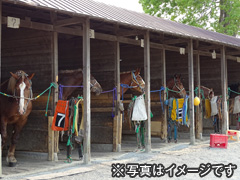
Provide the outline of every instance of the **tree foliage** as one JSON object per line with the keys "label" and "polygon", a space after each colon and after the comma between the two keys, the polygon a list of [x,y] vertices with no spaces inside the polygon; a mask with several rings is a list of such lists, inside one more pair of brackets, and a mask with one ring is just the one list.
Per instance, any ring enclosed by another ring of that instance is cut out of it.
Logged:
{"label": "tree foliage", "polygon": [[198,27],[218,32],[227,34],[233,36],[240,35],[240,0],[139,0],[139,3],[142,4],[145,13],[156,16],[166,18],[170,18],[171,20]]}

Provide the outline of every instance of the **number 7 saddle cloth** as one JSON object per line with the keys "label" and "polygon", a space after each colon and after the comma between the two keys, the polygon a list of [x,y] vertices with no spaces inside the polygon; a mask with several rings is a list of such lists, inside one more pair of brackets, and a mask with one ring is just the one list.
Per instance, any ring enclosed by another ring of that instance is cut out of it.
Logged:
{"label": "number 7 saddle cloth", "polygon": [[68,130],[69,120],[69,101],[58,100],[57,104],[52,125],[52,130],[57,131],[66,131]]}

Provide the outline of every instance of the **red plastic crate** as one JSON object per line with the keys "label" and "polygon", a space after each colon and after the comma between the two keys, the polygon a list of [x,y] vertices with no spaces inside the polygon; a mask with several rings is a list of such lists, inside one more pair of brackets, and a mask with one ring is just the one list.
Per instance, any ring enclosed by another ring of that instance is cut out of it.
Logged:
{"label": "red plastic crate", "polygon": [[227,148],[228,142],[228,136],[224,134],[210,134],[210,147],[215,148]]}

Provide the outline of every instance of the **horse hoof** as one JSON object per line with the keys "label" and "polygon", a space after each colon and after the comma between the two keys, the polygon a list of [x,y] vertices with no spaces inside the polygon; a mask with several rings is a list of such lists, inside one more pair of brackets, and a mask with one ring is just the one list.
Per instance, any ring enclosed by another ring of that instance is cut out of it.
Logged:
{"label": "horse hoof", "polygon": [[15,162],[9,162],[9,167],[15,167],[17,163]]}

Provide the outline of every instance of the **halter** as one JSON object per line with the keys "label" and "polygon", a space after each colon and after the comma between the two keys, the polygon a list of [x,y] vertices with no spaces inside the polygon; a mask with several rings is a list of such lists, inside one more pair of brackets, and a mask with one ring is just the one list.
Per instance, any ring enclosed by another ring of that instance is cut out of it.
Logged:
{"label": "halter", "polygon": [[95,78],[95,83],[93,85],[90,81],[90,89],[96,85],[97,84],[97,80]]}
{"label": "halter", "polygon": [[174,85],[172,89],[175,87],[180,91],[177,93],[181,93],[185,88],[183,87],[182,89],[178,86],[176,82],[176,78],[174,76]]}
{"label": "halter", "polygon": [[[31,101],[33,96],[32,87],[32,81],[28,79],[28,74],[24,73],[26,72],[18,71],[16,74],[19,78],[17,81],[21,78],[25,78],[23,77],[27,78],[27,79],[29,82],[31,86],[30,87],[30,94],[28,98],[23,97],[23,99],[28,99],[26,106],[23,108],[25,114],[27,108],[30,101],[30,99]],[[22,97],[16,96],[16,87],[14,90],[13,96],[16,100],[18,104],[17,98],[18,99],[22,99],[20,98]]]}
{"label": "halter", "polygon": [[133,83],[137,84],[137,86],[135,86],[140,88],[142,92],[144,92],[144,88],[142,88],[141,84],[138,82],[137,77],[142,77],[138,74],[137,76],[136,76],[134,72],[135,71],[131,71],[132,81],[131,80],[131,85],[130,86],[135,87],[133,86],[132,85]]}
{"label": "halter", "polygon": [[[208,88],[204,86],[201,86],[201,88],[204,88],[208,90],[208,99],[210,99],[210,94],[215,92],[213,92],[213,90]],[[203,93],[204,95],[204,90]]]}

